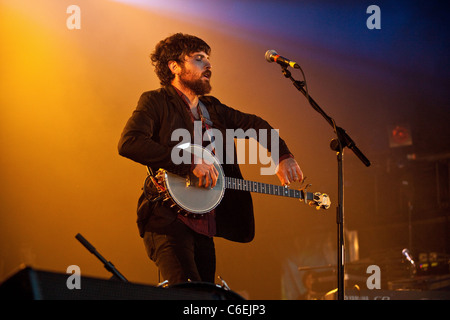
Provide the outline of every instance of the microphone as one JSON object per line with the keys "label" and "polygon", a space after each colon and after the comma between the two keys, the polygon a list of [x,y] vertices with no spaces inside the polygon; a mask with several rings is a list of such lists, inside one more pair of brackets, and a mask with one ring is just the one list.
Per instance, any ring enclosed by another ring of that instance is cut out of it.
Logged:
{"label": "microphone", "polygon": [[269,62],[275,62],[283,66],[291,66],[289,67],[300,69],[300,66],[295,62],[281,56],[274,50],[268,50],[265,54],[265,59]]}
{"label": "microphone", "polygon": [[406,248],[405,247],[402,251],[402,255],[405,256],[406,260],[408,260],[411,265],[410,272],[411,277],[415,276],[415,275],[417,272],[417,268],[415,263],[410,254],[409,250]]}
{"label": "microphone", "polygon": [[79,232],[75,237],[87,249],[92,253],[95,253],[96,251],[96,249],[82,236]]}
{"label": "microphone", "polygon": [[406,260],[407,260],[413,265],[415,265],[415,263],[410,254],[409,250],[406,248],[402,250],[402,254],[405,256]]}

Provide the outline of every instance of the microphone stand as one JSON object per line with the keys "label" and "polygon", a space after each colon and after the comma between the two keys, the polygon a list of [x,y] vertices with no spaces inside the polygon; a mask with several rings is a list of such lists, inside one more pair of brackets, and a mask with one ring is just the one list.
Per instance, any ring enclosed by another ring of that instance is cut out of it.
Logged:
{"label": "microphone stand", "polygon": [[104,266],[107,270],[113,274],[113,277],[110,279],[117,279],[123,282],[128,282],[128,281],[115,267],[111,262],[106,260],[83,236],[79,233],[74,237],[80,242],[80,243],[100,260],[104,265]]}
{"label": "microphone stand", "polygon": [[352,150],[357,157],[362,161],[365,166],[370,166],[370,162],[358,148],[354,142],[342,128],[336,125],[336,122],[323,111],[320,107],[309,95],[304,88],[306,82],[296,80],[292,77],[291,72],[287,70],[287,66],[281,65],[283,75],[291,80],[293,84],[307,99],[309,103],[318,113],[322,115],[327,122],[332,126],[337,137],[331,141],[330,148],[337,153],[338,171],[338,202],[336,215],[337,229],[337,278],[338,300],[344,300],[344,263],[345,259],[344,236],[344,185],[343,162],[343,152],[346,147]]}

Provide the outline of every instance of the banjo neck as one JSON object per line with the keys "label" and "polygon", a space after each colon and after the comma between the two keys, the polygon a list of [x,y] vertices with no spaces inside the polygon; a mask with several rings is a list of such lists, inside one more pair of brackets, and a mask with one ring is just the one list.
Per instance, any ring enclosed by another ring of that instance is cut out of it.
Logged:
{"label": "banjo neck", "polygon": [[303,190],[299,190],[291,189],[286,186],[282,186],[257,182],[236,178],[230,177],[226,177],[224,182],[225,188],[252,192],[280,196],[294,198],[307,201],[311,201],[314,200],[314,194]]}

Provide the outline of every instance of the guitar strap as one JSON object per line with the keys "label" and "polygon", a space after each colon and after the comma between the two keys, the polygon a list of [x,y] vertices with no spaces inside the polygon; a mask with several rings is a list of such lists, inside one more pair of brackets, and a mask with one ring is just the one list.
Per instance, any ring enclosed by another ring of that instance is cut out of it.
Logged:
{"label": "guitar strap", "polygon": [[214,153],[215,147],[215,138],[211,129],[212,129],[213,125],[213,123],[210,119],[209,113],[204,104],[199,100],[199,109],[198,107],[200,117],[203,125],[205,126],[205,133],[207,134],[208,138],[211,143],[212,149],[211,151]]}
{"label": "guitar strap", "polygon": [[212,121],[210,119],[209,113],[205,106],[201,101],[199,98],[199,105],[200,115],[202,122],[206,123],[209,127],[212,127],[213,125]]}

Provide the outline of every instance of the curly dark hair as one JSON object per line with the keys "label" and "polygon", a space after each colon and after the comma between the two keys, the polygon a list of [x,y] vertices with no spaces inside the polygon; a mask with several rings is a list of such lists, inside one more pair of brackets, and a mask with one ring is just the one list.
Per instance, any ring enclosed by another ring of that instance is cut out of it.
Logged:
{"label": "curly dark hair", "polygon": [[175,61],[180,63],[184,63],[184,57],[195,52],[203,51],[210,56],[211,49],[207,43],[198,37],[181,33],[177,33],[159,42],[156,46],[154,51],[150,56],[153,66],[162,86],[168,86],[175,77],[172,73],[168,66],[168,61]]}

